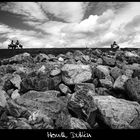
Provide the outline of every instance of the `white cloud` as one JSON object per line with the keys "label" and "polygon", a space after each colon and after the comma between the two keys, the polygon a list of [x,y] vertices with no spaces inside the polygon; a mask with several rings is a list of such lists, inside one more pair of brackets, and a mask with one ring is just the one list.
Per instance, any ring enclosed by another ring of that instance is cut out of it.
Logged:
{"label": "white cloud", "polygon": [[77,22],[81,21],[84,15],[86,8],[87,4],[83,2],[39,2],[39,3],[46,12],[47,14],[48,12],[59,18],[63,19],[64,21],[71,22]]}
{"label": "white cloud", "polygon": [[0,32],[1,34],[5,33],[12,32],[12,29],[7,26],[8,25],[2,24],[0,22]]}

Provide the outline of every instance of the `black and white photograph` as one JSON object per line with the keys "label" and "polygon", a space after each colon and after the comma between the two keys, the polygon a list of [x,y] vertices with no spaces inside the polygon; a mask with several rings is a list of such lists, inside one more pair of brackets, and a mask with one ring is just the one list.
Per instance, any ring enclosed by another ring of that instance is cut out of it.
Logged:
{"label": "black and white photograph", "polygon": [[[94,140],[94,134],[90,134],[87,130],[94,132],[102,130],[125,130],[140,129],[140,2],[90,2],[38,2],[0,2],[0,129],[4,129],[9,130],[18,129],[27,131],[29,129],[35,130],[40,129],[46,132],[46,138],[92,138]],[[58,134],[59,130],[70,130],[69,137],[64,131]],[[78,131],[73,131],[78,129]]]}

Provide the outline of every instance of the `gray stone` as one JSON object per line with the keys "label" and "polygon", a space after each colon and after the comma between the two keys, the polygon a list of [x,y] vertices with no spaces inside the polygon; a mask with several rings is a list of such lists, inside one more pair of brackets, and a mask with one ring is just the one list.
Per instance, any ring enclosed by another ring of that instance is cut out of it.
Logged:
{"label": "gray stone", "polygon": [[112,96],[95,96],[93,100],[97,107],[99,111],[98,118],[111,128],[114,129],[139,129],[140,127],[140,105],[136,102],[129,101],[122,99],[118,99]]}

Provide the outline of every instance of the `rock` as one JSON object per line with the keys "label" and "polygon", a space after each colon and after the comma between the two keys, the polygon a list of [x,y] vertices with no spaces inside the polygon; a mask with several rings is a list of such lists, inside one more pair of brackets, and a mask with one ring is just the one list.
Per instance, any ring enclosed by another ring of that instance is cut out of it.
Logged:
{"label": "rock", "polygon": [[85,55],[79,50],[74,51],[74,55],[73,53],[75,60],[79,61],[77,60],[81,60],[83,55]]}
{"label": "rock", "polygon": [[13,100],[20,97],[19,91],[18,90],[14,90],[14,91],[11,96],[11,97]]}
{"label": "rock", "polygon": [[43,64],[40,69],[39,67],[38,73],[39,72],[45,73],[45,70],[46,68]]}
{"label": "rock", "polygon": [[7,102],[6,99],[5,94],[6,94],[4,90],[0,89],[0,107],[4,107],[3,108],[5,107]]}
{"label": "rock", "polygon": [[2,124],[1,123],[2,122],[7,122],[8,120],[7,114],[7,110],[3,107],[0,105],[0,121],[0,125],[4,125]]}
{"label": "rock", "polygon": [[39,62],[43,62],[50,59],[49,58],[46,54],[45,54],[41,53],[39,54],[34,58],[34,62],[38,63]]}
{"label": "rock", "polygon": [[102,65],[98,65],[95,70],[95,76],[99,79],[103,79],[110,74],[110,72],[107,66]]}
{"label": "rock", "polygon": [[62,83],[62,84],[59,85],[59,87],[60,91],[66,95],[69,93],[71,93],[71,91],[68,86],[67,86]]}
{"label": "rock", "polygon": [[131,78],[133,74],[133,70],[129,69],[127,69],[124,71],[124,75],[129,76],[127,77]]}
{"label": "rock", "polygon": [[61,72],[61,70],[57,68],[58,69],[53,69],[50,73],[51,76],[56,76],[60,74]]}
{"label": "rock", "polygon": [[31,90],[33,91],[30,91],[24,94],[18,98],[16,99],[16,103],[20,105],[20,106],[24,106],[25,107],[31,112],[37,111],[37,110],[42,112],[42,114],[46,115],[50,118],[56,119],[58,114],[66,107],[67,101],[66,103],[67,99],[68,98],[64,98],[62,101],[62,98],[58,98],[57,95],[61,93],[60,92],[52,90],[43,92],[39,92],[35,91]]}
{"label": "rock", "polygon": [[87,122],[91,125],[95,124],[95,118],[97,109],[95,105],[93,103],[93,97],[90,95],[89,95],[83,91],[80,90],[76,92],[72,94],[72,95],[68,103],[68,108],[72,115],[72,116],[83,120]]}
{"label": "rock", "polygon": [[[53,126],[53,120],[46,115],[45,115],[39,110],[33,112],[32,113],[29,117],[28,122],[29,120],[29,124],[33,124],[32,125],[41,123],[42,122],[48,125]],[[43,127],[43,126],[42,125],[42,127]],[[36,126],[36,128],[37,128],[37,127]]]}
{"label": "rock", "polygon": [[79,83],[81,84],[77,84],[75,85],[75,89],[74,89],[76,92],[81,90],[82,91],[83,91],[87,94],[92,96],[96,95],[95,89],[95,85],[91,83]]}
{"label": "rock", "polygon": [[99,65],[102,65],[103,63],[103,62],[102,58],[98,58],[96,63]]}
{"label": "rock", "polygon": [[129,101],[122,99],[118,99],[112,96],[95,96],[94,99],[93,98],[95,104],[96,104],[99,111],[98,115],[97,113],[98,121],[98,122],[100,121],[108,126],[113,129],[139,129],[140,127],[140,115],[139,117],[140,109],[140,105],[136,102]]}
{"label": "rock", "polygon": [[114,89],[125,90],[124,86],[126,81],[130,78],[125,75],[122,75],[118,77],[114,83],[113,87]]}
{"label": "rock", "polygon": [[21,81],[22,81],[20,76],[16,74],[17,75],[13,75],[15,76],[11,79],[10,80],[13,85],[19,89],[20,89],[20,85]]}
{"label": "rock", "polygon": [[7,93],[8,90],[15,89],[13,90],[17,89],[13,83],[9,80],[6,80],[3,86],[3,91],[4,89]]}
{"label": "rock", "polygon": [[136,78],[140,79],[140,69],[135,69],[133,72],[132,76],[133,78],[138,77]]}
{"label": "rock", "polygon": [[43,73],[31,73],[31,75],[28,75],[24,78],[23,79],[21,83],[21,88],[19,92],[21,94],[23,94],[29,91],[30,90],[43,91],[55,89],[57,85],[61,82],[61,76],[56,76],[52,78],[50,78],[47,72]]}
{"label": "rock", "polygon": [[97,95],[110,95],[108,93],[108,89],[103,87],[98,87],[100,88],[96,88],[96,91]]}
{"label": "rock", "polygon": [[92,76],[92,72],[90,67],[89,65],[85,65],[79,64],[81,65],[70,64],[66,64],[62,67],[61,71],[62,69],[62,80],[67,84],[75,84],[85,82],[89,80],[91,80]]}
{"label": "rock", "polygon": [[115,67],[111,69],[110,74],[114,79],[115,81],[121,74],[122,76],[122,72],[121,69],[115,66]]}
{"label": "rock", "polygon": [[99,79],[101,86],[107,88],[112,88],[113,84],[112,81],[106,78],[107,79]]}
{"label": "rock", "polygon": [[126,51],[125,53],[125,57],[138,57],[140,56],[135,53],[130,52]]}
{"label": "rock", "polygon": [[64,60],[61,56],[60,58],[59,56],[58,61],[63,62]]}
{"label": "rock", "polygon": [[[17,104],[16,103],[14,100],[9,99],[8,101],[7,99],[7,103],[6,107],[8,111],[8,115],[9,114],[12,116],[17,117],[15,118],[19,117],[27,111],[27,109],[26,108],[21,106]],[[18,99],[18,98],[17,97],[17,99]]]}
{"label": "rock", "polygon": [[114,58],[110,58],[105,56],[103,56],[103,63],[104,65],[113,66],[115,65],[115,59]]}
{"label": "rock", "polygon": [[28,62],[32,62],[33,60],[30,54],[25,52],[26,53],[16,55],[12,57],[9,59],[9,63],[16,63],[14,62],[19,63]]}
{"label": "rock", "polygon": [[18,120],[15,126],[15,129],[32,129],[32,127],[26,122],[22,120]]}
{"label": "rock", "polygon": [[83,54],[82,59],[84,62],[89,62],[90,61],[90,57],[88,55],[84,55]]}
{"label": "rock", "polygon": [[140,103],[140,80],[137,79],[139,78],[130,78],[132,79],[128,79],[125,84],[126,93],[129,98],[130,99],[134,101],[136,101]]}
{"label": "rock", "polygon": [[87,124],[89,123],[86,123],[86,122],[82,120],[77,118],[71,117],[70,120],[70,129],[87,129],[91,127]]}

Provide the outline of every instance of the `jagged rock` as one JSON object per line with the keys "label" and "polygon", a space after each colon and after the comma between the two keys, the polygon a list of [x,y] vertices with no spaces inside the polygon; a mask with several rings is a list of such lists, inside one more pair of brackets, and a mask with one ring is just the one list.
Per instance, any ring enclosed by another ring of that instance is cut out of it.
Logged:
{"label": "jagged rock", "polygon": [[50,58],[45,54],[41,53],[39,54],[34,58],[34,62],[42,62],[48,60]]}
{"label": "jagged rock", "polygon": [[115,65],[115,59],[114,58],[110,58],[105,56],[103,56],[103,63],[104,65],[113,66]]}
{"label": "jagged rock", "polygon": [[0,107],[4,107],[3,108],[5,107],[7,102],[6,99],[5,94],[6,94],[4,90],[0,89]]}
{"label": "jagged rock", "polygon": [[3,124],[1,124],[1,122],[7,122],[8,121],[7,110],[3,107],[0,105],[0,121],[0,125],[3,126]]}
{"label": "jagged rock", "polygon": [[85,92],[87,94],[92,96],[96,95],[95,89],[95,85],[91,83],[79,83],[81,84],[76,84],[75,87],[75,89],[74,89],[76,92],[80,90]]}
{"label": "jagged rock", "polygon": [[107,66],[102,65],[98,65],[95,70],[95,76],[99,79],[103,79],[110,74],[110,72]]}
{"label": "jagged rock", "polygon": [[112,81],[106,78],[104,79],[99,79],[101,86],[107,88],[112,88],[113,84]]}
{"label": "jagged rock", "polygon": [[136,101],[140,103],[140,80],[137,79],[139,78],[130,78],[132,79],[128,79],[125,84],[126,93],[130,99]]}
{"label": "jagged rock", "polygon": [[15,129],[32,129],[32,127],[26,122],[22,120],[18,120],[16,124],[15,125]]}
{"label": "jagged rock", "polygon": [[95,89],[98,96],[99,95],[110,95],[108,93],[108,89],[103,87],[100,87]]}
{"label": "jagged rock", "polygon": [[67,100],[66,96],[62,101],[62,99],[57,97],[58,94],[60,94],[60,92],[52,90],[48,91],[42,92],[33,91],[30,91],[26,93],[19,98],[16,99],[17,104],[18,104],[25,107],[30,111],[32,112],[37,111],[37,110],[42,112],[43,114],[48,116],[50,118],[56,119],[58,114],[65,108],[66,108]]}
{"label": "jagged rock", "polygon": [[47,72],[45,73],[33,73],[30,75],[26,75],[28,76],[24,78],[21,83],[21,88],[19,92],[22,94],[30,90],[43,91],[55,89],[55,88],[61,81],[61,76],[56,76],[52,78],[50,78]]}
{"label": "jagged rock", "polygon": [[122,72],[120,68],[116,67],[115,67],[111,69],[110,74],[114,79],[115,81],[121,74],[122,76]]}
{"label": "jagged rock", "polygon": [[129,76],[127,77],[131,78],[133,74],[133,70],[129,69],[127,69],[124,71],[124,75]]}
{"label": "jagged rock", "polygon": [[16,85],[14,86],[18,88],[19,89],[20,89],[20,85],[21,81],[22,81],[20,76],[16,74],[17,75],[13,75],[15,76],[11,79],[10,80],[13,85]]}
{"label": "jagged rock", "polygon": [[[26,108],[17,104],[14,100],[9,99],[8,101],[7,99],[7,103],[6,107],[8,111],[8,112],[11,116],[18,117],[22,116],[22,115],[26,113],[24,112],[28,112]],[[18,99],[18,98],[17,97],[17,99]]]}
{"label": "jagged rock", "polygon": [[102,58],[98,58],[96,63],[99,65],[102,65],[103,63],[103,62]]}
{"label": "jagged rock", "polygon": [[60,58],[59,56],[58,61],[63,62],[64,60],[61,56]]}
{"label": "jagged rock", "polygon": [[56,76],[60,74],[61,72],[61,70],[57,68],[58,69],[53,69],[50,73],[51,76]]}
{"label": "jagged rock", "polygon": [[81,119],[88,122],[90,125],[94,125],[95,123],[95,118],[97,109],[95,105],[93,103],[93,96],[89,95],[83,91],[80,90],[76,92],[72,94],[72,95],[68,103],[68,108],[71,112],[74,118],[75,117]]}
{"label": "jagged rock", "polygon": [[129,77],[125,75],[122,75],[118,77],[114,83],[113,87],[114,89],[125,90],[125,86],[124,88],[125,83],[129,78]]}
{"label": "jagged rock", "polygon": [[140,56],[135,53],[130,52],[126,51],[124,55],[126,56],[124,57],[138,57]]}
{"label": "jagged rock", "polygon": [[9,59],[9,63],[19,63],[28,62],[32,62],[33,60],[33,59],[30,54],[25,52],[26,53],[19,54],[14,56]]}
{"label": "jagged rock", "polygon": [[[38,111],[32,112],[32,113],[29,117],[28,122],[30,123],[28,124],[34,125],[34,128],[37,129],[38,129],[40,126],[42,130],[44,127],[42,124],[42,126],[38,124],[44,123],[43,124],[45,124],[45,128],[47,124],[48,125],[49,125],[53,127],[53,120],[46,115],[44,115],[40,110],[36,110]],[[37,124],[39,125],[36,125]]]}
{"label": "jagged rock", "polygon": [[135,69],[133,72],[132,76],[133,78],[138,77],[139,80],[140,78],[140,69]]}
{"label": "jagged rock", "polygon": [[86,122],[82,120],[77,118],[71,117],[70,120],[70,129],[87,129],[91,127],[87,124],[89,123],[86,123]]}
{"label": "jagged rock", "polygon": [[99,122],[99,120],[104,123],[108,126],[113,129],[139,129],[140,127],[140,115],[139,117],[140,111],[140,105],[136,102],[129,101],[122,99],[118,99],[112,96],[95,96],[94,99],[93,98],[95,104],[96,104],[99,111],[97,114],[98,120]]}
{"label": "jagged rock", "polygon": [[13,83],[9,80],[6,80],[3,86],[3,90],[7,91],[6,92],[11,89],[17,89]]}
{"label": "jagged rock", "polygon": [[18,90],[14,90],[12,93],[11,97],[13,100],[20,97],[19,91]]}
{"label": "jagged rock", "polygon": [[43,64],[38,70],[37,72],[40,73],[45,73],[45,70],[46,68]]}
{"label": "jagged rock", "polygon": [[78,61],[79,60],[81,60],[83,55],[84,55],[80,50],[76,50],[73,54],[74,55],[74,59]]}
{"label": "jagged rock", "polygon": [[67,95],[68,93],[72,93],[71,92],[70,88],[62,83],[62,84],[59,85],[59,88],[61,92]]}
{"label": "jagged rock", "polygon": [[75,84],[85,82],[89,80],[91,80],[92,76],[92,72],[90,67],[89,65],[85,65],[79,64],[81,65],[70,64],[66,64],[62,67],[61,71],[62,69],[62,80],[67,84]]}

